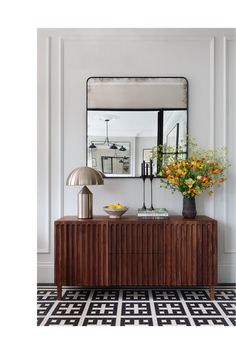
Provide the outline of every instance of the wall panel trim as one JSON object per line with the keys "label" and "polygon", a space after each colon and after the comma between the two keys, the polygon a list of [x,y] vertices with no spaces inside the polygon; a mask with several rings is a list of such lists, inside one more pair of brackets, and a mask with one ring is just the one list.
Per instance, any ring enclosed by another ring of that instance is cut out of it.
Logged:
{"label": "wall panel trim", "polygon": [[107,33],[95,34],[87,34],[83,33],[79,38],[74,35],[61,36],[60,38],[64,41],[86,42],[89,41],[93,42],[94,41],[100,41],[104,42],[109,41],[124,41],[122,40],[131,41],[164,41],[162,42],[169,41],[187,41],[185,42],[201,41],[210,42],[215,37],[209,36],[195,36],[175,35],[171,34],[167,35],[149,34],[145,34],[147,35],[141,34],[127,35],[126,33],[112,34]]}
{"label": "wall panel trim", "polygon": [[59,172],[60,178],[60,194],[59,198],[60,202],[60,217],[64,216],[64,40],[61,38],[59,38],[59,122],[60,120],[59,126],[59,130],[60,138],[59,136],[60,152],[60,174]]}
{"label": "wall panel trim", "polygon": [[[228,58],[228,54],[227,50],[229,41],[236,41],[235,37],[231,36],[226,37],[225,35],[223,38],[223,122],[224,142],[224,146],[228,145],[227,144],[228,136],[228,128],[229,124],[228,119],[228,102],[227,98],[228,94],[227,86],[228,72],[227,62]],[[223,215],[224,224],[223,231],[223,242],[224,252],[225,254],[230,253],[236,253],[236,249],[231,249],[227,248],[225,226],[227,223],[228,204],[227,195],[228,188],[226,183],[223,188],[224,188],[224,193],[223,198],[224,202]]]}
{"label": "wall panel trim", "polygon": [[[209,39],[210,51],[210,149],[214,150],[215,146],[215,39],[216,38],[212,37]],[[215,198],[214,194],[213,194],[210,205],[210,215],[213,219],[215,216]]]}
{"label": "wall panel trim", "polygon": [[45,41],[46,63],[46,71],[45,75],[46,81],[45,87],[46,86],[45,100],[46,112],[46,116],[41,119],[46,121],[46,130],[45,134],[47,137],[46,151],[47,159],[47,171],[44,172],[47,174],[47,206],[46,204],[47,212],[47,219],[44,223],[47,225],[46,244],[44,248],[38,248],[36,253],[50,253],[51,237],[51,230],[50,232],[51,226],[51,37],[46,37]]}

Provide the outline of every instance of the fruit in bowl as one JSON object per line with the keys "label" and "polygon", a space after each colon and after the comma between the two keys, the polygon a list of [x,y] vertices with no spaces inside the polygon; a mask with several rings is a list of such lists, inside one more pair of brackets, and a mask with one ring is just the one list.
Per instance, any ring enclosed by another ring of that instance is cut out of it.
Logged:
{"label": "fruit in bowl", "polygon": [[128,209],[125,205],[118,203],[113,203],[103,207],[103,210],[108,214],[110,218],[120,218]]}
{"label": "fruit in bowl", "polygon": [[118,203],[116,204],[109,204],[107,207],[110,209],[121,209],[125,207],[123,204]]}

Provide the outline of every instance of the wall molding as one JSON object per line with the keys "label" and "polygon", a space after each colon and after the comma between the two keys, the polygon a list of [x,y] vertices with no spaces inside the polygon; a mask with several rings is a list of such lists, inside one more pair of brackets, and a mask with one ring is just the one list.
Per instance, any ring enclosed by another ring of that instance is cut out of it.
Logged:
{"label": "wall molding", "polygon": [[[224,142],[224,146],[228,145],[227,144],[228,132],[228,102],[227,98],[228,92],[227,87],[228,69],[227,65],[228,57],[228,52],[227,50],[229,41],[236,41],[235,37],[231,36],[224,36],[223,39],[223,120]],[[227,192],[228,190],[227,185],[224,185],[224,193],[223,198],[224,202],[223,215],[224,224],[223,231],[223,244],[224,252],[225,254],[236,253],[236,249],[229,249],[227,248],[226,239],[226,233],[225,226],[227,223],[227,215],[228,209]]]}
{"label": "wall molding", "polygon": [[98,34],[92,33],[94,34],[88,34],[82,33],[80,37],[73,35],[67,35],[59,37],[64,41],[84,42],[91,41],[91,42],[96,41],[100,41],[104,42],[109,41],[123,40],[130,41],[158,41],[175,41],[173,42],[180,41],[192,42],[195,41],[211,41],[214,37],[209,35],[207,36],[188,36],[179,34],[179,35],[168,34],[163,35],[155,34],[138,34],[140,33],[132,34],[128,34],[124,32],[122,33],[112,33],[105,32]]}
{"label": "wall molding", "polygon": [[47,211],[48,209],[47,233],[46,237],[47,241],[45,248],[38,248],[36,253],[50,253],[51,245],[51,37],[49,36],[45,38],[46,67],[46,71],[45,75],[46,79],[46,92],[45,96],[46,114],[45,121],[46,119],[47,129],[46,133],[47,135],[47,147],[46,145],[47,153],[47,192],[48,190],[47,197]]}
{"label": "wall molding", "polygon": [[[214,150],[215,148],[215,39],[216,38],[212,37],[209,39],[210,53],[210,149]],[[215,198],[214,194],[213,194],[210,205],[210,215],[213,219],[215,216]]]}
{"label": "wall molding", "polygon": [[64,42],[63,38],[59,38],[59,132],[60,156],[59,160],[60,162],[60,174],[59,172],[60,180],[60,194],[59,198],[60,204],[60,217],[64,217]]}

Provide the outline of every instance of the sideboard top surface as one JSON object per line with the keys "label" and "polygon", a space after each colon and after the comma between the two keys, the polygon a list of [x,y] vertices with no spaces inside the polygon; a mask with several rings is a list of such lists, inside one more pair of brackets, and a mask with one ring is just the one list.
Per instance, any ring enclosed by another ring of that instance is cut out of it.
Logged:
{"label": "sideboard top surface", "polygon": [[215,222],[217,221],[207,216],[200,216],[202,215],[197,216],[193,219],[184,219],[182,216],[178,215],[171,216],[165,219],[151,219],[139,218],[135,215],[131,215],[123,216],[120,218],[110,218],[105,215],[101,215],[103,216],[95,216],[91,219],[80,219],[76,216],[65,216],[55,221],[55,223],[68,223],[66,222],[79,223],[103,222],[105,223],[109,221],[111,223],[133,222],[156,223],[169,222],[173,223],[175,222],[179,223],[181,222],[190,223],[209,222]]}

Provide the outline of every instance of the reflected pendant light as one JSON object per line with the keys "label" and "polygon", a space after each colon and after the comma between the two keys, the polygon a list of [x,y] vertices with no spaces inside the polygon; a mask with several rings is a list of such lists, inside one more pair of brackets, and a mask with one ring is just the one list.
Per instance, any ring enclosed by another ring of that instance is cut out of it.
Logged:
{"label": "reflected pendant light", "polygon": [[[105,120],[106,126],[106,137],[104,143],[104,145],[108,145],[107,146],[111,148],[109,149],[113,149],[115,150],[119,148],[115,145],[117,144],[112,143],[111,144],[109,140],[108,129],[108,124],[110,120],[108,119]],[[109,145],[112,144],[111,146]]]}
{"label": "reflected pendant light", "polygon": [[122,145],[119,150],[120,151],[126,151],[126,148]]}
{"label": "reflected pendant light", "polygon": [[89,145],[89,148],[93,149],[97,147],[96,146],[93,142]]}
{"label": "reflected pendant light", "polygon": [[105,140],[103,144],[106,145],[110,146],[108,145],[110,145],[108,134],[108,124],[110,120],[108,119],[105,120],[106,128],[106,135]]}

